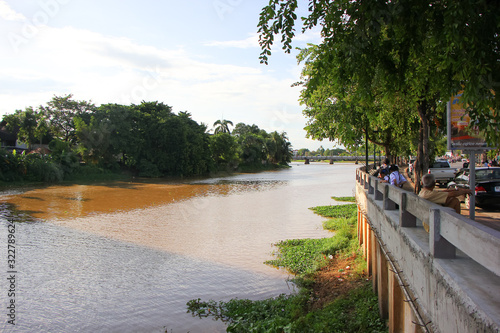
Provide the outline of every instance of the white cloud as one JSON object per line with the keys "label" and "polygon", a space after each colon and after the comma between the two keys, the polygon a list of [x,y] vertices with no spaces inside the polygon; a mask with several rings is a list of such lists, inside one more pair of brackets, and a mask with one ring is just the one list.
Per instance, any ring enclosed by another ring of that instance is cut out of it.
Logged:
{"label": "white cloud", "polygon": [[[133,102],[140,103],[142,99],[158,99],[170,104],[168,97],[173,97],[177,102],[181,103],[180,96],[187,99],[181,104],[191,104],[185,102],[204,99],[200,107],[220,110],[222,103],[241,109],[250,104],[263,103],[268,98],[274,101],[281,100],[279,96],[269,96],[271,92],[278,92],[272,85],[275,80],[263,72],[264,67],[256,67],[216,64],[199,61],[196,56],[188,54],[182,49],[161,49],[151,46],[139,44],[129,39],[106,36],[95,32],[67,27],[60,29],[45,27],[36,38],[27,42],[22,51],[11,63],[0,64],[0,71],[3,77],[18,82],[19,94],[30,94],[24,88],[35,82],[46,81],[52,83],[38,88],[48,93],[48,99],[39,101],[37,105],[46,102],[55,94],[72,93],[79,99],[91,99],[98,103],[119,102],[112,99],[127,100],[127,96]],[[287,82],[283,87],[290,87]],[[288,95],[281,92],[280,96]]]}
{"label": "white cloud", "polygon": [[[87,30],[69,27],[56,28],[45,26],[38,35],[20,48],[21,52],[7,61],[0,62],[1,85],[10,88],[0,93],[0,114],[7,113],[30,106],[44,105],[55,95],[59,96],[72,93],[77,100],[88,100],[98,105],[104,103],[137,104],[144,100],[163,102],[173,107],[175,111],[189,111],[196,121],[212,125],[214,121],[223,117],[232,121],[258,125],[267,131],[286,131],[295,147],[300,148],[308,144],[304,138],[304,119],[297,101],[300,89],[289,86],[298,79],[298,69],[293,62],[280,79],[270,68],[257,63],[253,66],[218,64],[200,60],[198,54],[191,54],[182,48],[169,49],[140,44],[131,39],[109,36]],[[256,39],[255,35],[245,40],[249,44]]]}
{"label": "white cloud", "polygon": [[319,27],[314,27],[313,29],[309,29],[307,30],[303,33],[297,33],[294,39],[294,42],[319,44],[320,43],[322,39],[321,34],[321,28]]}
{"label": "white cloud", "polygon": [[2,0],[0,0],[0,18],[1,18],[8,21],[24,21],[28,19],[23,15],[24,14],[18,13],[9,6],[6,1]]}
{"label": "white cloud", "polygon": [[203,45],[207,46],[226,47],[235,48],[239,48],[243,49],[252,48],[259,48],[258,38],[258,34],[253,34],[247,38],[242,40],[222,41],[214,41],[208,42]]}

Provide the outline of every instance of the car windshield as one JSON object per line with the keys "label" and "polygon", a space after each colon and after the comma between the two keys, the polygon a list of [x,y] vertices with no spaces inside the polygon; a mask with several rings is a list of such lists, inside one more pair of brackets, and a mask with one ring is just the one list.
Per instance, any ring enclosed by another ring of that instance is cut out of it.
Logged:
{"label": "car windshield", "polygon": [[432,167],[435,168],[448,168],[450,167],[448,163],[449,162],[435,162]]}
{"label": "car windshield", "polygon": [[476,173],[476,180],[485,180],[496,179],[500,179],[500,168],[496,169],[491,169],[477,170]]}

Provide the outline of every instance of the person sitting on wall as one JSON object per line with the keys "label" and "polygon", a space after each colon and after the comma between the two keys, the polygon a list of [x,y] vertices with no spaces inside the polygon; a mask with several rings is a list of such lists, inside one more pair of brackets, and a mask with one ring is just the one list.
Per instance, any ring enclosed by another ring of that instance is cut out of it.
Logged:
{"label": "person sitting on wall", "polygon": [[390,164],[390,160],[387,158],[385,158],[381,166],[382,169],[386,169],[389,170]]}
{"label": "person sitting on wall", "polygon": [[382,169],[382,167],[379,171],[378,178],[382,179],[379,181],[385,183],[389,182],[389,170],[387,169]]}
{"label": "person sitting on wall", "polygon": [[463,195],[472,193],[470,189],[458,189],[454,190],[452,189],[444,190],[440,191],[435,189],[435,176],[432,174],[425,174],[422,178],[422,185],[423,187],[419,194],[419,197],[444,206],[452,208],[459,214],[461,213],[460,200],[456,197]]}
{"label": "person sitting on wall", "polygon": [[389,177],[389,183],[403,189],[407,191],[413,191],[413,187],[409,184],[407,180],[399,171],[399,169],[397,165],[391,165],[389,169],[390,176]]}

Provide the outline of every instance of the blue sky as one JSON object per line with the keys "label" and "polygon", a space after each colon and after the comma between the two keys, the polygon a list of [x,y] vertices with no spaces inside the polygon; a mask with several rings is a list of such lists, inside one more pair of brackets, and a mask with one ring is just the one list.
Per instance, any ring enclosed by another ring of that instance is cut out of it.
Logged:
{"label": "blue sky", "polygon": [[[55,95],[74,94],[74,99],[91,101],[97,105],[105,103],[136,104],[142,101],[160,101],[173,107],[174,112],[189,111],[195,121],[212,125],[217,119],[227,119],[235,123],[255,124],[267,131],[286,131],[294,149],[304,148],[317,149],[320,145],[330,149],[335,144],[307,139],[303,128],[307,122],[298,101],[300,89],[290,85],[299,80],[301,67],[296,61],[295,54],[284,54],[276,43],[269,65],[260,65],[257,26],[260,10],[267,4],[267,0],[141,0],[0,0],[0,28],[4,32],[0,38],[0,116],[31,106],[45,105]],[[319,43],[319,33],[309,32],[304,35],[300,34],[292,46],[303,47],[308,42]]]}

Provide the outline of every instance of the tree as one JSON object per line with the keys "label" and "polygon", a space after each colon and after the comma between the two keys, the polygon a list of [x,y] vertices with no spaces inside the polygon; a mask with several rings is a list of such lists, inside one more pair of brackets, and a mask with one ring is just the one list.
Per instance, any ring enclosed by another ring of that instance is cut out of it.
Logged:
{"label": "tree", "polygon": [[134,123],[132,127],[134,145],[140,149],[125,150],[129,165],[135,169],[142,176],[152,177],[167,176],[185,176],[200,175],[208,173],[212,167],[210,155],[208,134],[206,132],[206,126],[196,123],[188,112],[181,112],[177,115],[171,112],[173,108],[163,103],[143,101],[141,104],[132,106],[134,114],[133,119]]}
{"label": "tree", "polygon": [[280,133],[273,131],[266,140],[266,145],[267,157],[268,161],[274,164],[286,164],[291,162],[292,155],[291,144],[286,136],[286,133]]}
{"label": "tree", "polygon": [[47,106],[40,106],[40,110],[45,116],[49,123],[50,132],[51,132],[53,136],[67,142],[74,143],[76,139],[75,134],[75,125],[73,120],[77,115],[81,118],[90,118],[89,114],[95,110],[95,105],[90,102],[84,101],[76,101],[72,99],[73,95],[69,94],[65,96],[54,96],[51,101],[47,103]]}
{"label": "tree", "polygon": [[308,156],[308,154],[310,151],[309,149],[305,148],[301,148],[300,150],[299,148],[297,155],[300,156]]}
{"label": "tree", "polygon": [[231,121],[222,119],[223,120],[219,120],[215,121],[213,125],[215,129],[214,130],[214,134],[222,133],[226,133],[231,134],[229,127],[229,125],[233,126],[233,124]]}
{"label": "tree", "polygon": [[236,137],[232,136],[228,133],[218,133],[210,136],[210,150],[214,161],[218,168],[219,169],[225,169],[234,170],[238,166],[239,162],[239,146],[236,140]]}
{"label": "tree", "polygon": [[19,140],[27,144],[29,150],[31,150],[34,143],[43,141],[42,139],[48,131],[46,123],[42,113],[35,110],[31,107],[27,107],[24,111],[20,110],[16,110],[14,114],[5,115],[3,119],[9,131],[16,133]]}
{"label": "tree", "polygon": [[92,116],[89,124],[85,123],[84,120],[78,117],[74,117],[75,133],[78,139],[77,150],[81,155],[84,161],[91,164],[104,166],[111,169],[113,164],[115,164],[116,160],[112,152],[111,143],[111,135],[112,131],[108,123],[108,122],[98,120],[93,116]]}
{"label": "tree", "polygon": [[[306,62],[305,73],[307,79],[303,100],[314,112],[309,113],[313,120],[307,131],[313,134],[328,132],[333,117],[339,124],[345,124],[345,128],[338,127],[331,133],[344,143],[363,134],[371,141],[384,146],[384,142],[375,142],[374,135],[383,134],[391,136],[387,142],[404,142],[404,136],[415,138],[414,117],[419,120],[418,137],[419,144],[417,169],[420,173],[428,167],[430,155],[430,127],[441,120],[445,111],[443,100],[447,100],[452,94],[463,87],[467,104],[474,107],[468,114],[488,132],[487,137],[493,144],[498,136],[497,128],[499,113],[490,110],[498,110],[499,98],[494,92],[500,71],[498,36],[500,17],[500,3],[486,0],[450,1],[422,1],[418,0],[382,2],[369,0],[353,1],[342,0],[338,1],[309,1],[309,16],[303,19],[304,24],[303,31],[318,25],[322,27],[323,42],[315,49],[307,51],[311,63]],[[259,28],[262,62],[267,64],[275,34],[281,34],[285,51],[289,53],[295,33],[294,29],[298,0],[271,0],[268,6],[264,7],[260,15]],[[387,112],[391,119],[409,118],[409,122],[402,127],[392,123],[388,132],[370,124],[383,125],[376,119],[381,117],[381,112]],[[343,115],[348,119],[337,119],[337,115]],[[402,134],[396,131],[400,128],[404,129]]]}
{"label": "tree", "polygon": [[136,110],[131,106],[116,104],[102,104],[92,113],[97,123],[106,123],[107,128],[111,131],[109,139],[110,149],[108,152],[113,155],[116,159],[120,161],[122,165],[132,165],[136,162],[132,157],[138,155],[141,149],[140,142],[136,136],[139,131],[138,126],[138,116]]}
{"label": "tree", "polygon": [[261,135],[261,131],[258,126],[254,124],[252,125],[248,125],[240,122],[236,124],[235,129],[234,129],[232,134],[239,137],[249,134]]}

